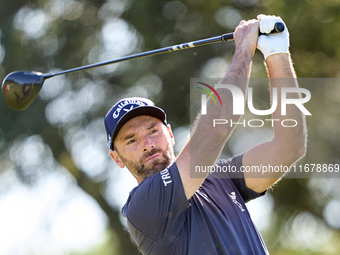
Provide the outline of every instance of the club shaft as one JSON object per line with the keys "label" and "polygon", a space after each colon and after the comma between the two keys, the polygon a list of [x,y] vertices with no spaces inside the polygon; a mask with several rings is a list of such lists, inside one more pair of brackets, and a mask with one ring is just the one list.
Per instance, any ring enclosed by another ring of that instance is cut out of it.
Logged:
{"label": "club shaft", "polygon": [[209,38],[190,42],[167,47],[153,50],[136,54],[131,55],[116,59],[112,60],[84,66],[70,69],[62,71],[55,73],[45,74],[44,77],[45,79],[64,74],[83,70],[106,65],[117,63],[133,59],[156,55],[183,50],[200,46],[226,41],[233,40],[233,33],[223,34],[224,35]]}
{"label": "club shaft", "polygon": [[[132,55],[112,60],[84,66],[70,69],[62,71],[56,73],[44,74],[44,79],[50,78],[55,76],[73,72],[79,71],[96,67],[103,66],[116,63],[139,58],[156,55],[183,50],[196,47],[215,43],[219,42],[223,42],[233,40],[233,33],[228,33],[220,36],[213,37],[190,42],[167,47],[153,50]],[[282,32],[285,28],[285,24],[281,22],[277,22],[274,27],[274,29],[270,32],[273,33]]]}

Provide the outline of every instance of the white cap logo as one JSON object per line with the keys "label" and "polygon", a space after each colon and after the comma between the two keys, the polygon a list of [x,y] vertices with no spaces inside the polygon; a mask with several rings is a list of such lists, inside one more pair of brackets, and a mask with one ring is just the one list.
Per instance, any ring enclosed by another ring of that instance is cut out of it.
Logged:
{"label": "white cap logo", "polygon": [[[115,119],[119,117],[121,111],[124,110],[125,112],[129,112],[130,111],[136,106],[144,106],[147,104],[141,101],[132,99],[133,100],[126,100],[120,103],[119,104],[113,114],[113,118]],[[130,105],[130,108],[126,107],[128,108],[122,109],[126,106],[127,106]]]}

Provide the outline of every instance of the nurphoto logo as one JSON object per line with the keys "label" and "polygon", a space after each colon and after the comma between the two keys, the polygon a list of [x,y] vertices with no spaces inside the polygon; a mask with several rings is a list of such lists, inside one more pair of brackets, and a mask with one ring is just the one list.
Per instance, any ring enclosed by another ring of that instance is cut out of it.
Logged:
{"label": "nurphoto logo", "polygon": [[[207,107],[206,108],[207,100],[207,96],[206,94],[202,94],[201,99],[202,104],[201,113],[202,115],[206,115]],[[216,90],[211,86],[207,84],[200,82],[196,82],[210,89],[217,97],[218,98],[221,105],[222,107],[222,102],[220,97]],[[200,89],[207,93],[212,99],[214,101],[215,105],[216,107],[217,105],[216,101],[214,97],[209,90],[199,87],[197,87],[195,88]],[[203,106],[204,104],[204,108]]]}
{"label": "nurphoto logo", "polygon": [[[207,96],[209,95],[217,107],[217,103],[212,93],[214,93],[220,102],[222,107],[222,100],[216,89],[226,89],[230,91],[232,95],[233,105],[233,115],[245,115],[245,96],[242,90],[235,85],[225,84],[216,84],[214,88],[206,83],[196,82],[210,89],[211,92],[205,88],[195,87],[207,93],[201,95],[201,115],[207,115]],[[287,105],[294,105],[305,115],[313,115],[305,108],[304,103],[307,103],[311,99],[311,95],[310,91],[304,88],[283,87],[279,88],[281,93],[280,100],[281,115],[285,116],[287,112]],[[272,88],[272,103],[270,108],[266,110],[259,110],[254,108],[253,101],[253,90],[250,86],[248,89],[247,102],[247,107],[251,113],[257,116],[263,116],[273,114],[278,106],[278,88]],[[264,121],[260,119],[253,119],[246,121],[233,123],[232,120],[220,119],[214,119],[213,123],[213,127],[222,124],[224,125],[229,123],[232,126],[236,124],[246,126],[247,123],[249,127],[261,127],[264,125]],[[266,119],[265,121],[271,122],[273,127],[275,121],[280,121],[282,126],[287,127],[294,127],[298,124],[296,120],[292,119]],[[305,96],[300,98],[287,98],[288,93],[298,93]]]}

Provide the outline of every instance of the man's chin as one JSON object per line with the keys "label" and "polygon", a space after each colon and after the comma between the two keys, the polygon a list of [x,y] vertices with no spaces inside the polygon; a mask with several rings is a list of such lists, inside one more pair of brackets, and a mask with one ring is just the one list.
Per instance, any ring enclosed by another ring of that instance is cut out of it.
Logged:
{"label": "man's chin", "polygon": [[163,163],[155,163],[157,164],[153,164],[152,167],[149,167],[145,169],[148,172],[152,172],[157,173],[162,171],[167,168],[167,165]]}
{"label": "man's chin", "polygon": [[[162,171],[166,169],[170,164],[169,162],[164,161],[162,162],[147,162],[144,166],[144,172],[146,176],[145,178],[149,177]],[[149,164],[150,163],[152,164]]]}

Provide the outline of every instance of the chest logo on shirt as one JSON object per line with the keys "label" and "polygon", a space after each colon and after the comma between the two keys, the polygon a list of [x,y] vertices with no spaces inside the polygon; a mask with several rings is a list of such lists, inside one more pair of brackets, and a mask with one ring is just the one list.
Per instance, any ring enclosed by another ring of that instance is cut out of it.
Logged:
{"label": "chest logo on shirt", "polygon": [[245,211],[245,210],[240,202],[237,201],[236,194],[235,192],[231,192],[231,194],[230,194],[226,191],[229,196],[232,200],[234,204],[235,204],[240,208],[242,212]]}

